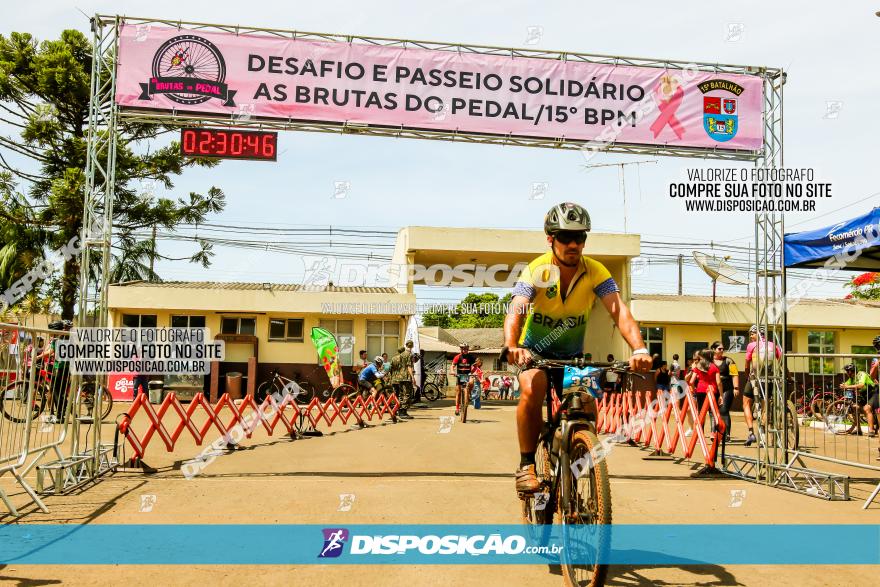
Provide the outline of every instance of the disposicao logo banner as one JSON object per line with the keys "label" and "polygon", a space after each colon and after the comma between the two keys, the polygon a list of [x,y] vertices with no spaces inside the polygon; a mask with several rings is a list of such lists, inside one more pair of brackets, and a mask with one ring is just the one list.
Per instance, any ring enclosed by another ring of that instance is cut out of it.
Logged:
{"label": "disposicao logo banner", "polygon": [[460,51],[349,42],[303,40],[256,33],[237,34],[146,25],[123,25],[120,32],[116,101],[121,107],[230,115],[246,113],[248,117],[442,131],[582,141],[733,150],[760,150],[763,144],[763,80],[760,76],[680,69],[597,63],[575,58],[568,60],[506,55],[487,55]]}
{"label": "disposicao logo banner", "polygon": [[[239,564],[279,565],[301,564],[567,564],[668,565],[683,566],[713,564],[847,564],[880,565],[880,526],[875,524],[853,525],[772,525],[732,524],[720,528],[718,524],[694,525],[535,526],[515,525],[290,525],[221,524],[211,525],[13,524],[0,527],[0,565],[23,564]],[[721,530],[725,540],[737,548],[706,548],[716,543]],[[228,541],[235,541],[235,548],[217,548]],[[266,544],[285,544],[285,548],[266,549]],[[846,548],[828,548],[845,543]]]}

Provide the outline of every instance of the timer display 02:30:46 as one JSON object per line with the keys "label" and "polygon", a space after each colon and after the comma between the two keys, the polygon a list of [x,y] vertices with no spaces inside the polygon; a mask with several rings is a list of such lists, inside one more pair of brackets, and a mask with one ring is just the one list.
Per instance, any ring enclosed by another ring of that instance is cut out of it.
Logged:
{"label": "timer display 02:30:46", "polygon": [[267,160],[275,161],[277,157],[277,133],[273,132],[228,130],[222,129],[181,129],[181,145],[182,153],[189,156]]}

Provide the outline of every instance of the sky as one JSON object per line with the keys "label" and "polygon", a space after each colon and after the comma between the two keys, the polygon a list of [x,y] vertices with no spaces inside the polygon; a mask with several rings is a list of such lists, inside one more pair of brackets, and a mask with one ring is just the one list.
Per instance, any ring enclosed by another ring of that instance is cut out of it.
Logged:
{"label": "sky", "polygon": [[[878,5],[862,1],[842,2],[816,10],[794,2],[520,2],[360,2],[325,0],[319,3],[154,0],[148,4],[124,0],[61,2],[45,0],[15,11],[4,10],[0,34],[26,30],[41,39],[55,38],[65,27],[88,31],[86,14],[103,13],[230,24],[236,23],[311,31],[605,54],[783,67],[789,76],[784,92],[784,165],[813,168],[818,179],[832,183],[832,199],[819,202],[815,214],[786,214],[786,230],[804,230],[829,225],[863,213],[880,204],[880,188],[876,179],[878,118],[876,102],[880,89],[875,60],[880,51]],[[544,214],[553,202],[571,200],[586,206],[592,216],[594,231],[623,232],[626,213],[628,230],[647,240],[706,243],[697,249],[711,253],[710,242],[747,246],[754,238],[754,216],[747,213],[700,215],[685,212],[681,203],[670,199],[666,187],[688,167],[722,165],[718,162],[670,158],[626,168],[627,205],[624,211],[618,167],[586,169],[580,153],[546,149],[290,132],[280,134],[278,163],[225,161],[214,170],[189,169],[166,195],[174,196],[218,185],[226,193],[227,209],[211,221],[220,224],[284,228],[310,225],[391,230],[410,225],[541,229]],[[297,282],[302,278],[305,261],[296,255],[218,247],[210,270],[184,263],[159,263],[159,273],[164,279],[273,282]],[[634,278],[635,292],[676,293],[675,266],[648,264]],[[710,294],[710,280],[693,267],[685,270],[684,293]],[[652,157],[607,154],[594,157],[592,164],[644,161]],[[467,292],[435,289],[418,293],[426,299],[455,299]],[[845,293],[840,284],[818,286],[813,293],[838,298]],[[187,245],[163,242],[161,251],[172,256],[192,249]],[[534,183],[547,183],[547,195],[541,200],[530,199]],[[333,198],[336,182],[351,182],[347,198]],[[719,294],[745,295],[745,287],[719,285]],[[541,30],[538,43],[526,45],[536,26]],[[690,248],[667,249],[690,256]]]}

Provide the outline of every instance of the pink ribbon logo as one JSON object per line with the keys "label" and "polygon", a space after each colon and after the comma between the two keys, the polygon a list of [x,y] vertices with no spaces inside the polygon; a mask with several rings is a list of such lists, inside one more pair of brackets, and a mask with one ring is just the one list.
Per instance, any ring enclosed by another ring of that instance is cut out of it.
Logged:
{"label": "pink ribbon logo", "polygon": [[[676,111],[680,107],[684,93],[682,87],[678,86],[668,100],[657,99],[660,114],[650,127],[654,137],[656,139],[666,125],[670,126],[678,139],[682,139],[684,132],[684,128],[675,116]],[[660,96],[659,84],[655,90],[655,96]]]}

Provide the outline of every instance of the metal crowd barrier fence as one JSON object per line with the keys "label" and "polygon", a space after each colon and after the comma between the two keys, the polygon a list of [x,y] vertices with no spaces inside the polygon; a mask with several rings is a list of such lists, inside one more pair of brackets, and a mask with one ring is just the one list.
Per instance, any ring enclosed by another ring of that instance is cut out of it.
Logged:
{"label": "metal crowd barrier fence", "polygon": [[[720,416],[717,400],[713,394],[706,394],[706,399],[700,407],[692,390],[684,381],[673,386],[672,392],[656,391],[636,391],[628,390],[604,393],[598,407],[597,429],[600,433],[616,435],[619,440],[636,444],[653,450],[655,456],[675,456],[680,449],[684,459],[691,459],[698,444],[701,449],[706,472],[714,472],[718,450],[724,438],[725,425]],[[707,438],[704,427],[707,414],[711,414],[713,421]],[[692,420],[692,436],[686,437],[687,419]]]}
{"label": "metal crowd barrier fence", "polygon": [[[48,509],[37,494],[40,489],[39,470],[53,464],[46,461],[46,456],[52,454],[57,457],[56,464],[72,461],[65,458],[61,447],[77,428],[71,414],[78,414],[79,395],[70,398],[70,376],[66,364],[52,364],[41,356],[51,345],[54,339],[66,337],[67,333],[12,324],[0,324],[0,480],[8,472],[43,512],[48,513]],[[19,514],[1,485],[0,498],[13,515]],[[26,478],[36,466],[38,470],[37,492],[33,489]],[[82,481],[83,475],[93,473],[88,465],[82,465],[80,473],[74,475],[73,481]],[[71,472],[69,467],[58,467],[67,473]]]}
{"label": "metal crowd barrier fence", "polygon": [[847,378],[842,370],[845,364],[854,363],[857,381],[863,372],[870,378],[872,364],[877,357],[877,353],[835,354],[787,353],[786,358],[788,409],[794,411],[799,429],[799,446],[789,448],[787,459],[789,463],[816,460],[880,472],[880,438],[875,431],[880,421],[880,413],[877,409],[877,390],[876,379],[871,389],[845,390],[840,387]]}
{"label": "metal crowd barrier fence", "polygon": [[[258,406],[252,395],[248,395],[237,404],[225,393],[213,407],[206,399],[203,393],[197,393],[185,410],[173,392],[169,393],[156,410],[144,393],[139,395],[118,425],[119,433],[126,439],[133,450],[135,458],[143,458],[150,442],[154,435],[159,437],[168,452],[172,452],[185,429],[198,445],[202,444],[209,430],[213,427],[231,444],[232,429],[239,426],[248,439],[261,424],[270,437],[280,422],[287,434],[294,438],[299,434],[316,431],[322,421],[329,427],[338,418],[345,425],[351,419],[361,427],[366,427],[365,421],[380,420],[387,414],[395,421],[400,404],[396,394],[364,399],[359,394],[353,402],[344,396],[339,402],[331,398],[321,403],[316,396],[306,405],[297,405],[293,395],[287,394],[279,404],[271,394]],[[149,421],[146,431],[139,436],[132,430],[132,421],[141,410]],[[173,429],[169,429],[163,420],[170,411],[176,423]],[[224,422],[223,410],[231,412],[231,418]],[[204,424],[198,425],[195,420],[198,415],[204,418]]]}

